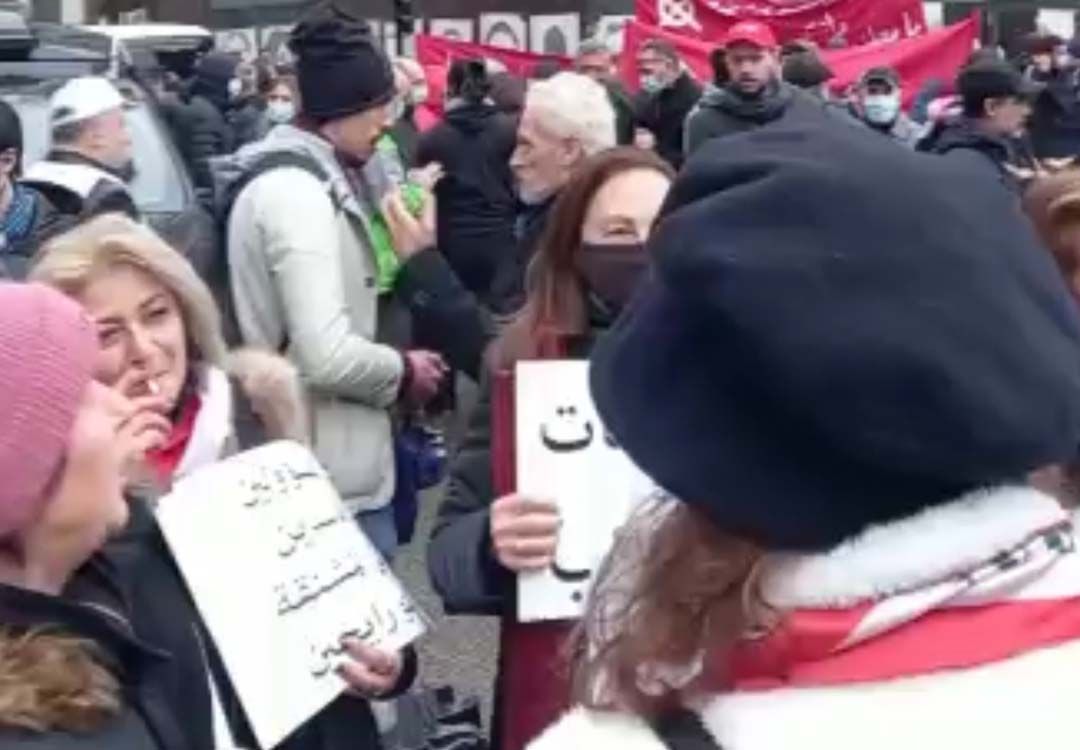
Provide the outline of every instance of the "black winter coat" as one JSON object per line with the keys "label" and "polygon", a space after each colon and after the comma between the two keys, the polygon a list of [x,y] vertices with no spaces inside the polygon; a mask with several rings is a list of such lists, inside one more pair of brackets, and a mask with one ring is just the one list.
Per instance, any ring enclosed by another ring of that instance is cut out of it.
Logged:
{"label": "black winter coat", "polygon": [[1030,124],[1030,133],[1035,156],[1041,159],[1050,158],[1073,158],[1080,154],[1080,70],[1056,71],[1046,75],[1033,74],[1033,79],[1047,87],[1036,100]]}
{"label": "black winter coat", "polygon": [[656,147],[657,153],[677,170],[681,168],[685,157],[684,146],[684,130],[687,117],[698,103],[703,93],[702,87],[687,73],[683,73],[672,85],[655,94],[639,93],[634,105],[636,125],[652,132],[656,138],[657,143]]}
{"label": "black winter coat", "polygon": [[613,80],[604,84],[610,101],[615,112],[617,144],[624,146],[633,144],[635,135],[635,116],[634,105],[629,95],[618,80]]}
{"label": "black winter coat", "polygon": [[[108,564],[96,557],[74,576],[61,598],[7,586],[0,586],[0,621],[6,630],[1,636],[0,667],[7,682],[29,687],[40,675],[34,674],[18,652],[26,646],[19,638],[37,629],[48,628],[55,633],[85,640],[98,650],[98,658],[117,678],[123,687],[121,712],[97,732],[82,734],[59,731],[33,732],[14,728],[4,713],[8,708],[20,715],[11,719],[46,719],[32,716],[35,708],[0,702],[0,747],[18,750],[195,750],[180,729],[188,718],[157,691],[157,677],[168,667],[169,655],[154,649],[137,638],[125,616],[125,606],[119,591],[110,580]],[[27,674],[20,677],[20,670],[27,670]]]}
{"label": "black winter coat", "polygon": [[[490,531],[490,506],[496,500],[492,472],[491,380],[485,375],[481,383],[481,396],[470,418],[465,436],[452,463],[446,492],[429,542],[427,559],[430,578],[448,614],[507,616],[514,612],[516,576],[498,563],[494,553]],[[587,358],[595,340],[610,323],[609,317],[594,309],[591,335],[570,342],[568,348],[571,358]]]}
{"label": "black winter coat", "polygon": [[430,341],[454,369],[463,372],[475,381],[479,381],[486,349],[495,336],[495,323],[490,312],[463,285],[440,252],[432,248],[418,253],[403,264],[397,279],[395,292],[409,308],[415,330],[424,332],[425,340]]}
{"label": "black winter coat", "polygon": [[829,117],[856,127],[859,122],[826,101],[805,93],[786,83],[778,82],[766,89],[759,98],[747,99],[728,87],[720,88],[710,87],[701,98],[700,104],[687,119],[685,133],[685,146],[688,159],[701,146],[712,140],[755,129],[788,117],[805,117],[814,119]]}
{"label": "black winter coat", "polygon": [[995,137],[981,131],[974,122],[966,118],[960,118],[935,128],[919,145],[919,151],[941,155],[951,159],[965,161],[976,166],[984,172],[988,179],[997,180],[1011,191],[1019,193],[1021,189],[1020,181],[1007,166],[1017,164],[1016,146],[1006,138]]}
{"label": "black winter coat", "polygon": [[492,308],[498,315],[507,316],[515,314],[520,310],[525,300],[525,282],[528,266],[538,249],[540,241],[546,229],[548,219],[557,196],[552,196],[543,204],[525,206],[517,217],[515,225],[515,243],[511,251],[501,258],[494,282],[491,296]]}
{"label": "black winter coat", "polygon": [[195,95],[177,110],[175,116],[178,126],[178,146],[191,174],[196,187],[201,192],[212,190],[213,184],[210,162],[212,158],[230,154],[236,149],[235,136],[223,110],[205,96]]}
{"label": "black winter coat", "polygon": [[416,162],[420,167],[435,162],[443,164],[446,175],[436,188],[438,203],[438,247],[466,288],[486,303],[492,304],[491,294],[496,273],[503,259],[512,254],[516,245],[515,228],[517,201],[509,162],[515,146],[517,123],[513,117],[498,112],[492,104],[477,103],[464,105],[447,113],[445,120],[422,137],[416,155]]}

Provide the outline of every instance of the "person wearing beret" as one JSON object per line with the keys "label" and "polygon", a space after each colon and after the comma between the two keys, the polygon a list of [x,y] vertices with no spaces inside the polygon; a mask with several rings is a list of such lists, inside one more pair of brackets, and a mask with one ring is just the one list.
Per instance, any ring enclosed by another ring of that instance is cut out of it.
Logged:
{"label": "person wearing beret", "polygon": [[872,132],[795,124],[745,134],[705,149],[677,179],[648,247],[655,268],[627,311],[592,353],[591,388],[602,420],[631,458],[663,488],[663,495],[624,528],[596,584],[576,647],[576,709],[532,745],[531,749],[662,750],[668,746],[744,750],[966,747],[994,750],[1069,744],[1076,733],[1073,685],[1080,670],[1080,555],[1071,515],[1057,498],[1027,485],[1030,471],[1071,460],[1080,445],[1080,317],[1048,253],[1040,249],[1012,194],[979,176],[978,165],[908,152]]}
{"label": "person wearing beret", "polygon": [[134,636],[124,600],[98,552],[109,537],[123,528],[129,517],[122,490],[122,448],[131,437],[120,425],[130,407],[124,399],[92,379],[98,341],[92,323],[74,302],[44,286],[0,282],[0,369],[5,374],[0,396],[0,746],[13,750],[189,750],[179,729],[181,719],[155,691],[149,678],[169,657]]}

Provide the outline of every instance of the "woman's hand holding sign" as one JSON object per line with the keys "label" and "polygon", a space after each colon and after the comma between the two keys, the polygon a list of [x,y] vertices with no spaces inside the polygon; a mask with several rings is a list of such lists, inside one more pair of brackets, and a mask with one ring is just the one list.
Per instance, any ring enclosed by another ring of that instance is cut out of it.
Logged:
{"label": "woman's hand holding sign", "polygon": [[339,667],[338,674],[348,685],[351,692],[363,698],[374,699],[387,695],[397,686],[402,674],[404,661],[400,653],[388,653],[368,646],[358,639],[352,638],[344,640],[348,660]]}
{"label": "woman's hand holding sign", "polygon": [[557,506],[551,501],[534,499],[514,494],[497,499],[491,508],[490,527],[493,546],[496,557],[502,566],[513,572],[521,572],[543,570],[551,564],[555,556],[561,522]]}

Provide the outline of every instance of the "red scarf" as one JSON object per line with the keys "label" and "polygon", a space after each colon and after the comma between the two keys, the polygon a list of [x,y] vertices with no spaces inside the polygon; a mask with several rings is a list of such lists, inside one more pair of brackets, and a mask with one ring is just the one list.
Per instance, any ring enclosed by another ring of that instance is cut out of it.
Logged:
{"label": "red scarf", "polygon": [[146,458],[148,463],[158,479],[167,484],[171,481],[189,446],[202,405],[201,397],[193,392],[183,404],[173,425],[170,433],[163,446],[147,453]]}
{"label": "red scarf", "polygon": [[722,662],[711,665],[710,674],[728,673],[727,689],[756,691],[787,687],[813,687],[882,681],[981,666],[1080,638],[1080,567],[1071,524],[1066,523],[1040,532],[1009,553],[998,556],[978,569],[937,583],[844,609],[800,609],[787,613],[779,625],[763,638],[743,641]]}

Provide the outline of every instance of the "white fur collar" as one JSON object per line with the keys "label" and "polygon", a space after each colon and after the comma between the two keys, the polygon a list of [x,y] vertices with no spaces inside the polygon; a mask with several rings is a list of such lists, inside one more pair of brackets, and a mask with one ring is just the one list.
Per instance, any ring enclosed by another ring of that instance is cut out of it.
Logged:
{"label": "white fur collar", "polygon": [[760,592],[765,602],[778,609],[843,607],[929,584],[971,568],[1017,546],[1033,533],[1069,519],[1055,498],[1029,487],[1011,486],[976,491],[952,503],[927,510],[915,516],[888,525],[872,527],[824,555],[771,555],[763,564]]}
{"label": "white fur collar", "polygon": [[189,444],[175,474],[179,478],[191,472],[220,460],[234,429],[233,418],[233,398],[231,385],[226,373],[215,367],[207,366],[200,374],[200,396],[202,401]]}

